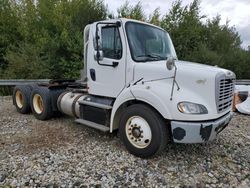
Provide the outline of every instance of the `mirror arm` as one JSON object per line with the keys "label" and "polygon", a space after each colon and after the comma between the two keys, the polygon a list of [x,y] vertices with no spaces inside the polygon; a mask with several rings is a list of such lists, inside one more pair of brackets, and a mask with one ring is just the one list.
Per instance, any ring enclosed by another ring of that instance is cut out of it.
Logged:
{"label": "mirror arm", "polygon": [[97,56],[97,60],[99,63],[100,54],[99,50],[99,46],[98,42],[100,38],[98,34],[98,22],[96,25],[96,35],[95,36],[96,40],[96,44]]}
{"label": "mirror arm", "polygon": [[174,71],[173,81],[172,84],[171,95],[170,99],[172,102],[174,91],[174,87],[176,83],[177,89],[178,92],[180,89],[179,85],[176,80],[177,68],[177,67],[178,66],[174,65],[175,70]]}
{"label": "mirror arm", "polygon": [[97,63],[102,66],[105,66],[114,67],[114,68],[118,66],[118,62],[113,62],[112,65],[106,64],[104,64],[100,63],[97,59]]}
{"label": "mirror arm", "polygon": [[99,51],[99,48],[98,41],[100,38],[98,34],[98,29],[99,31],[98,26],[98,25],[105,24],[113,25],[119,27],[121,27],[121,22],[119,21],[115,22],[117,23],[107,22],[98,22],[96,25],[96,37],[95,35],[96,41],[96,43],[97,47],[96,45],[97,49],[96,47],[97,51]]}

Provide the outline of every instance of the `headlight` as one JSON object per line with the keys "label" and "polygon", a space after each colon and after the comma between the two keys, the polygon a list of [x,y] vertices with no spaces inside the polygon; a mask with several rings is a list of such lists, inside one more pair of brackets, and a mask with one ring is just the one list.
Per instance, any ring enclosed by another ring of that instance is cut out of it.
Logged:
{"label": "headlight", "polygon": [[204,105],[188,102],[179,102],[177,106],[179,111],[186,114],[207,114],[208,112],[208,111],[205,106],[202,106]]}

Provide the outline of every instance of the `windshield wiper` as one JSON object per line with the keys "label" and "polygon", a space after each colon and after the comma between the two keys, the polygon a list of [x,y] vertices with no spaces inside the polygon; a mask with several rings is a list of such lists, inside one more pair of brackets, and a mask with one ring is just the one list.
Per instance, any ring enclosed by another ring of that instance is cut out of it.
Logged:
{"label": "windshield wiper", "polygon": [[145,55],[140,55],[136,57],[143,57],[145,58],[141,60],[144,61],[149,61],[152,60],[150,61],[155,60],[163,60],[167,58],[161,56],[157,54],[143,54]]}

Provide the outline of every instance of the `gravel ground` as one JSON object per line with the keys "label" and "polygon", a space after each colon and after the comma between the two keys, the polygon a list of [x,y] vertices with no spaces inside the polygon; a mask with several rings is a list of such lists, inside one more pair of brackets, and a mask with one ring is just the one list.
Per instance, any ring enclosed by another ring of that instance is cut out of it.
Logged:
{"label": "gravel ground", "polygon": [[73,119],[66,117],[58,118],[48,121],[41,121],[37,120],[31,115],[21,115],[17,113],[11,101],[10,97],[0,97],[0,187],[117,187],[250,187],[250,116],[236,114],[227,129],[223,131],[215,141],[205,144],[194,144],[190,145],[176,144],[170,144],[162,155],[156,157],[151,159],[141,159],[129,154],[118,138],[116,133],[112,134],[107,134],[73,123]]}

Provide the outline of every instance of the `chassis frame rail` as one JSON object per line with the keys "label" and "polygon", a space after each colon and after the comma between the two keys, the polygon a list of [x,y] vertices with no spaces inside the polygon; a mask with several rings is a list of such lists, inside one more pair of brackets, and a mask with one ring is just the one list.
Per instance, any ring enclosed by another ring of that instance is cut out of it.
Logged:
{"label": "chassis frame rail", "polygon": [[35,83],[40,84],[48,84],[50,80],[51,79],[33,79],[35,80],[29,79],[9,79],[11,80],[4,79],[0,79],[0,86],[10,86],[23,85]]}

